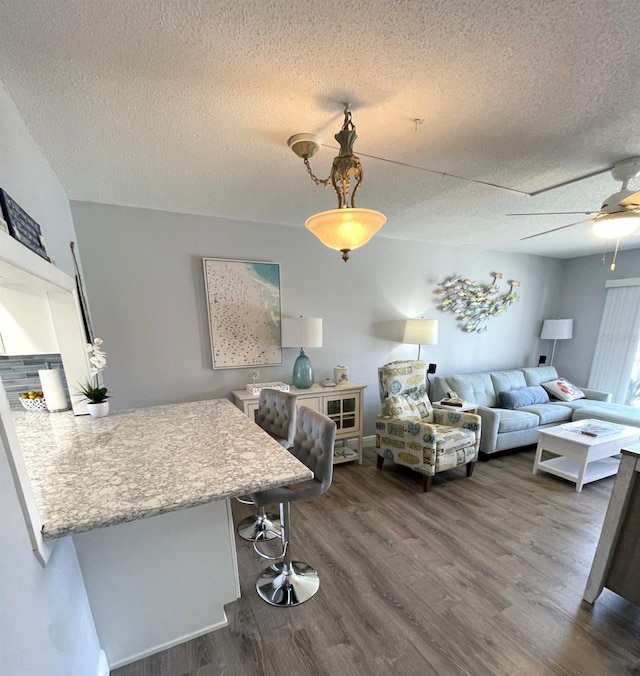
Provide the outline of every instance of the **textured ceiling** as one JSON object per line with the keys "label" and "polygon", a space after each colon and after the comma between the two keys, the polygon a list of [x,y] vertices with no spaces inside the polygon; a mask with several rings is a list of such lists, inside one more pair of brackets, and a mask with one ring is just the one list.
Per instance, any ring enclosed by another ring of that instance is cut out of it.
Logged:
{"label": "textured ceiling", "polygon": [[[483,0],[397,0],[309,1],[293,0],[0,0],[0,77],[72,199],[219,216],[301,227],[309,214],[336,206],[334,192],[315,187],[286,143],[288,136],[303,131],[318,133],[329,147],[342,123],[342,101],[351,104],[365,176],[357,205],[382,210],[389,219],[380,235],[499,250],[565,257],[603,252],[607,245],[590,234],[588,223],[523,242],[520,238],[579,219],[570,216],[508,217],[509,212],[594,210],[620,186],[608,173],[533,197],[444,175],[450,174],[531,192],[604,168],[640,152],[640,3],[636,0]],[[311,161],[314,173],[326,177],[336,150],[325,146]],[[640,234],[625,241],[624,247],[640,247]]]}

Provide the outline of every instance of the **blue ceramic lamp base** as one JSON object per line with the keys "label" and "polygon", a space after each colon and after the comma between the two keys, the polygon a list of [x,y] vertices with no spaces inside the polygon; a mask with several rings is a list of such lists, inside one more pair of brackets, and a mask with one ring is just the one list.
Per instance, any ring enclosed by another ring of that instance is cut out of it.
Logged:
{"label": "blue ceramic lamp base", "polygon": [[314,378],[313,369],[309,358],[305,353],[303,348],[301,348],[300,353],[294,364],[292,381],[294,386],[299,389],[308,389],[314,384]]}

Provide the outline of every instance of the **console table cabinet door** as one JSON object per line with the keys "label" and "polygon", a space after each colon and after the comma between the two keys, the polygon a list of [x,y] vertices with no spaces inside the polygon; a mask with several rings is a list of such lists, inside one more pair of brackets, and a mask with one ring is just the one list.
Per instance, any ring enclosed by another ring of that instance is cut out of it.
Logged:
{"label": "console table cabinet door", "polygon": [[[303,405],[322,412],[336,423],[336,440],[340,441],[342,445],[336,444],[334,451],[334,464],[357,460],[362,465],[363,443],[363,390],[367,386],[353,383],[347,383],[330,389],[314,384],[311,388],[302,390],[292,387],[290,391],[298,396],[298,405]],[[235,390],[233,394],[234,402],[247,416],[254,420],[258,405],[258,395],[253,395],[245,390]],[[350,448],[347,444],[348,439],[356,439],[357,449]]]}

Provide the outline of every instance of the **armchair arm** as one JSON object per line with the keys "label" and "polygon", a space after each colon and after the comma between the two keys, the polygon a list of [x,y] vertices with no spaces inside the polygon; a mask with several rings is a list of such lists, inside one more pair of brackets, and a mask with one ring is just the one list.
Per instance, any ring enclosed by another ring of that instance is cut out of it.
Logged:
{"label": "armchair arm", "polygon": [[[482,419],[481,415],[464,412],[451,411],[443,409],[434,409],[433,412],[434,423],[448,427],[467,429],[475,434],[475,450],[476,458],[480,448],[483,430],[482,427]],[[497,424],[496,426],[496,434],[497,432]]]}
{"label": "armchair arm", "polygon": [[460,412],[433,408],[433,423],[453,427],[464,428],[476,432],[476,437],[480,439],[481,419],[479,415],[466,412]]}

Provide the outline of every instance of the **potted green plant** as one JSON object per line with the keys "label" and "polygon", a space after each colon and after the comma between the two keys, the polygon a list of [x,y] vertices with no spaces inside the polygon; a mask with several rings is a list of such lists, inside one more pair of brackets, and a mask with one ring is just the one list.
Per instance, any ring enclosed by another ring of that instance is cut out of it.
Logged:
{"label": "potted green plant", "polygon": [[78,387],[78,394],[82,395],[83,399],[87,400],[87,409],[90,415],[94,417],[104,417],[109,413],[108,389],[100,383],[100,373],[106,366],[106,354],[102,349],[103,341],[99,338],[95,338],[93,342],[87,346],[87,350],[90,354],[89,361],[91,365],[91,374],[92,378]]}

